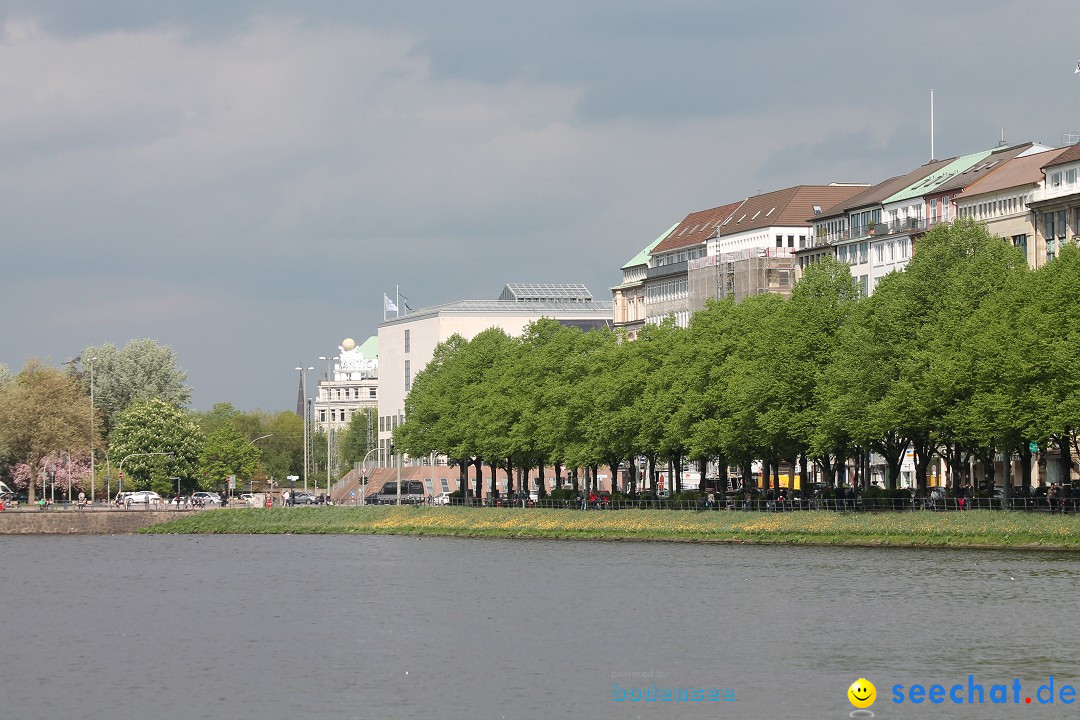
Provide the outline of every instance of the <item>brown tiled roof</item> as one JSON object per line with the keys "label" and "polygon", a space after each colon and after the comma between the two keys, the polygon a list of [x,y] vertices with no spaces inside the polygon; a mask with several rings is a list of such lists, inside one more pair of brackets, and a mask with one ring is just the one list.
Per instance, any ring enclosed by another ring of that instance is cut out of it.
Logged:
{"label": "brown tiled roof", "polygon": [[904,175],[888,179],[842,202],[827,208],[819,215],[809,219],[814,220],[823,218],[843,215],[850,210],[879,204],[885,199],[923,178],[927,177],[952,162],[955,158],[931,162],[917,168]]}
{"label": "brown tiled roof", "polygon": [[963,199],[986,193],[1028,185],[1035,185],[1043,179],[1042,168],[1054,161],[1069,148],[1059,148],[1027,156],[1015,158],[1003,164],[1001,168],[979,179],[965,188],[963,192],[956,195],[954,199]]}
{"label": "brown tiled roof", "polygon": [[1049,162],[1043,165],[1043,167],[1050,167],[1080,160],[1080,144],[1074,144],[1063,149],[1063,152]]}
{"label": "brown tiled roof", "polygon": [[813,206],[831,207],[865,191],[865,185],[839,185],[817,186],[801,185],[748,198],[726,223],[722,223],[718,230],[720,237],[772,226],[792,226],[809,224],[809,218],[814,216]]}
{"label": "brown tiled roof", "polygon": [[718,226],[746,201],[741,201],[707,210],[691,213],[655,247],[651,250],[650,254],[655,255],[674,250],[700,245],[715,234]]}

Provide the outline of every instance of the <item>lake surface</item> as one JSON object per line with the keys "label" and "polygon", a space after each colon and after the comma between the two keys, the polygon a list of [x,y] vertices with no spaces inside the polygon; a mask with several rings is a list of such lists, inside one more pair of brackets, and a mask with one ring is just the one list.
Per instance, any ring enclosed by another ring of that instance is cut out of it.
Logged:
{"label": "lake surface", "polygon": [[[0,602],[5,616],[0,644],[0,705],[4,717],[113,719],[176,718],[285,719],[304,718],[846,718],[853,709],[845,695],[851,682],[864,676],[877,685],[876,717],[1078,717],[1078,705],[1038,704],[1033,694],[1053,676],[1056,694],[1065,683],[1080,687],[1080,645],[1074,641],[1080,556],[1062,553],[808,548],[647,543],[512,541],[367,536],[0,536]],[[983,705],[892,703],[892,685],[962,685],[965,704],[969,673],[987,694]],[[615,702],[615,682],[624,691],[651,687],[730,689],[733,702]],[[1029,707],[1011,704],[1014,678],[1034,701]],[[1007,684],[1009,705],[990,704],[993,684]]]}

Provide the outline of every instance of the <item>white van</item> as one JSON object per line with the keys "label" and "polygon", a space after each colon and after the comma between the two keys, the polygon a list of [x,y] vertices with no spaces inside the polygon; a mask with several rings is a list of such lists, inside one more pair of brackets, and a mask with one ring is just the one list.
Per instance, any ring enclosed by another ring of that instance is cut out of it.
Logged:
{"label": "white van", "polygon": [[7,485],[2,481],[0,481],[0,494],[14,494],[15,491]]}

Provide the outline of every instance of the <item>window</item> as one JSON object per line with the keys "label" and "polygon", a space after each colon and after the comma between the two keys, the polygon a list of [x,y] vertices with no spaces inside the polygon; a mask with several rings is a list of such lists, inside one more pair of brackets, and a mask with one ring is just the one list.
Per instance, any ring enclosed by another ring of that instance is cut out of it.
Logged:
{"label": "window", "polygon": [[1020,234],[1012,237],[1013,246],[1021,249],[1025,258],[1025,263],[1027,260],[1027,234]]}
{"label": "window", "polygon": [[1054,259],[1055,255],[1055,240],[1048,237],[1046,243],[1046,259],[1048,263]]}
{"label": "window", "polygon": [[408,360],[406,360],[404,366],[404,377],[405,391],[407,392],[411,390],[411,362]]}
{"label": "window", "polygon": [[411,349],[411,333],[409,329],[404,330],[404,352],[408,353]]}
{"label": "window", "polygon": [[379,432],[385,432],[385,416],[379,416]]}
{"label": "window", "polygon": [[868,257],[869,243],[865,242],[859,243],[859,263],[865,263],[868,261]]}
{"label": "window", "polygon": [[323,409],[319,411],[319,421],[322,422],[326,422],[326,411],[327,410]]}
{"label": "window", "polygon": [[1076,183],[1077,177],[1077,169],[1072,169],[1065,172],[1065,181],[1068,185],[1072,185]]}
{"label": "window", "polygon": [[1062,177],[1060,172],[1056,172],[1051,174],[1050,179],[1050,185],[1053,187],[1058,187],[1061,185]]}
{"label": "window", "polygon": [[445,478],[441,478],[440,483],[442,490],[445,494],[450,492],[448,480]]}
{"label": "window", "polygon": [[806,246],[806,235],[800,235],[799,238],[799,249],[804,249]]}
{"label": "window", "polygon": [[1049,241],[1055,237],[1054,227],[1055,223],[1055,212],[1046,212],[1044,215],[1044,235],[1048,242],[1048,250],[1047,248],[1048,260],[1051,256],[1051,251],[1049,245]]}
{"label": "window", "polygon": [[1057,225],[1058,237],[1064,239],[1067,233],[1066,216],[1066,210],[1062,210],[1058,212]]}
{"label": "window", "polygon": [[884,261],[884,248],[881,244],[874,246],[875,264],[882,264]]}
{"label": "window", "polygon": [[794,248],[795,236],[793,235],[788,235],[788,248]]}
{"label": "window", "polygon": [[776,235],[775,237],[776,247],[779,248],[783,247],[783,236],[781,235]]}
{"label": "window", "polygon": [[868,297],[868,275],[863,274],[859,276],[858,284],[859,292],[862,297]]}
{"label": "window", "polygon": [[369,388],[369,398],[373,399],[377,397],[376,394],[376,388]]}

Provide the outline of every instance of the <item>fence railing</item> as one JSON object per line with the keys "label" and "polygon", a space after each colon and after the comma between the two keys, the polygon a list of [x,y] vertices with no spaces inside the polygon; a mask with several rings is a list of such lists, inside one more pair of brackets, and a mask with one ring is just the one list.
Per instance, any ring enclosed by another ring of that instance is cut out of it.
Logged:
{"label": "fence railing", "polygon": [[911,512],[915,511],[944,512],[974,510],[1002,510],[1036,512],[1073,513],[1080,509],[1080,498],[1055,498],[1020,496],[1007,498],[991,498],[985,497],[963,498],[950,497],[880,498],[853,497],[849,498],[797,498],[771,499],[757,495],[748,500],[731,496],[718,498],[716,503],[649,498],[608,500],[568,499],[535,499],[507,498],[462,501],[458,497],[443,503],[419,503],[430,505],[444,504],[449,506],[599,510],[632,510],[636,509],[702,511],[792,512],[814,510],[841,512]]}

